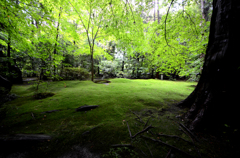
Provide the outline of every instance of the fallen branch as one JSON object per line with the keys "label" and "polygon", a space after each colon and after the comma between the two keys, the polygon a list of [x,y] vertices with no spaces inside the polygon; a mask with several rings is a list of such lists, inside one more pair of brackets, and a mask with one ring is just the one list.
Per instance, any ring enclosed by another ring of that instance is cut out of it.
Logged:
{"label": "fallen branch", "polygon": [[139,149],[143,154],[146,158],[148,156],[140,149]]}
{"label": "fallen branch", "polygon": [[188,156],[189,157],[193,157],[193,156],[177,148],[173,146],[158,140],[153,139],[149,137],[144,136],[140,136],[146,139],[149,139],[155,142],[157,142],[161,144],[165,145],[175,150]]}
{"label": "fallen branch", "polygon": [[197,142],[200,142],[194,134],[185,126],[181,123],[178,122],[178,124],[186,130]]}
{"label": "fallen branch", "polygon": [[147,131],[151,128],[155,128],[151,126],[151,125],[149,126],[143,130],[137,133],[133,136],[130,138],[134,138],[138,135]]}
{"label": "fallen branch", "polygon": [[146,142],[145,140],[145,143],[152,157],[153,157],[153,155],[150,149],[149,148],[149,147]]}
{"label": "fallen branch", "polygon": [[128,129],[131,139],[132,137],[132,136],[129,125],[128,126],[128,121],[127,123]]}
{"label": "fallen branch", "polygon": [[155,134],[158,136],[170,137],[180,139],[188,143],[193,145],[193,143],[182,138],[174,135],[169,135],[159,134]]}
{"label": "fallen branch", "polygon": [[180,125],[181,130],[192,140],[192,143],[195,149],[199,155],[200,158],[201,158],[201,154],[199,150],[196,146],[194,141],[190,135],[185,131],[184,131],[182,127]]}
{"label": "fallen branch", "polygon": [[94,129],[98,127],[100,127],[98,126],[100,125],[96,126],[92,128],[87,131],[83,132],[82,135],[88,134]]}
{"label": "fallen branch", "polygon": [[146,128],[147,125],[151,117],[150,116],[146,123],[143,129]]}
{"label": "fallen branch", "polygon": [[169,157],[171,153],[171,148],[168,153],[165,158],[168,158]]}
{"label": "fallen branch", "polygon": [[35,121],[35,119],[34,114],[31,112],[31,115]]}
{"label": "fallen branch", "polygon": [[140,122],[144,123],[140,117],[134,112],[129,109],[133,114],[137,116],[137,117],[140,121]]}

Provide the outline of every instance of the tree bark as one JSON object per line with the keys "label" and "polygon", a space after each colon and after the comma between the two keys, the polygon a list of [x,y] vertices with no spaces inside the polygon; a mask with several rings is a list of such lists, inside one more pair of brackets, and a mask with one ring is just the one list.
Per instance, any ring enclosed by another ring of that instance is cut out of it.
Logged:
{"label": "tree bark", "polygon": [[122,70],[124,73],[124,59],[122,62]]}
{"label": "tree bark", "polygon": [[94,81],[94,66],[93,53],[93,49],[91,49],[91,81]]}
{"label": "tree bark", "polygon": [[206,0],[201,0],[201,6],[202,18],[206,20],[204,21],[209,21],[209,15],[208,17],[209,7],[209,3],[206,8]]}
{"label": "tree bark", "polygon": [[185,117],[189,122],[189,130],[195,130],[202,129],[202,127],[209,127],[220,126],[224,124],[230,124],[234,126],[239,126],[237,122],[238,111],[237,108],[239,103],[238,99],[239,95],[240,81],[239,83],[240,69],[239,54],[238,52],[239,48],[240,24],[236,22],[240,17],[240,0],[213,0],[213,12],[211,20],[209,40],[208,46],[206,52],[202,73],[198,84],[193,92],[184,100],[177,105],[187,107],[191,109],[186,113]]}

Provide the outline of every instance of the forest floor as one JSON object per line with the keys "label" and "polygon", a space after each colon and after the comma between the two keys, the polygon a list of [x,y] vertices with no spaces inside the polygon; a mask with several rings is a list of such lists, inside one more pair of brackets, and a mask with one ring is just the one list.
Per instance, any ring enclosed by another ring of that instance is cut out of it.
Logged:
{"label": "forest floor", "polygon": [[[201,133],[194,133],[198,138],[199,142],[191,138],[191,134],[180,124],[185,124],[180,116],[189,109],[181,109],[175,106],[176,103],[186,98],[194,89],[195,82],[172,81],[156,80],[152,79],[146,80],[114,79],[110,79],[111,83],[105,84],[88,81],[59,81],[50,83],[46,82],[40,84],[37,91],[37,84],[27,85],[17,85],[13,86],[12,93],[16,94],[18,98],[10,102],[5,103],[1,108],[0,127],[0,146],[4,145],[1,149],[0,157],[56,157],[60,158],[69,157],[153,157],[166,157],[169,153],[169,157],[185,157],[189,156],[198,157],[209,157],[230,157],[235,154],[235,149],[224,135],[219,137],[211,134]],[[18,136],[15,134],[44,134],[52,137],[47,140],[39,143],[26,141],[22,145],[22,141],[9,141],[11,137]],[[85,105],[98,105],[98,107],[89,111],[78,112],[74,109]],[[55,94],[50,97],[39,99],[33,97],[37,93],[46,93],[47,91]],[[136,134],[141,131],[143,133]],[[176,137],[168,137],[173,135]],[[132,139],[130,136],[131,131]]]}

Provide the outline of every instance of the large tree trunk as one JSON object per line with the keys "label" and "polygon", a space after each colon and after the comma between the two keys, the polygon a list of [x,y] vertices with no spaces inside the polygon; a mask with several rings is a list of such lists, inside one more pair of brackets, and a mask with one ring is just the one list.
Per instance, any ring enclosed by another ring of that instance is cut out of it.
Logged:
{"label": "large tree trunk", "polygon": [[177,105],[187,107],[191,109],[186,113],[185,117],[189,122],[189,126],[190,130],[197,130],[203,127],[210,127],[216,125],[221,125],[226,124],[237,125],[238,117],[238,113],[239,100],[238,102],[240,84],[239,80],[240,72],[239,49],[240,23],[236,22],[240,19],[240,0],[214,0],[213,3],[213,14],[212,14],[210,30],[209,41],[201,76],[197,86],[193,92],[183,101]]}

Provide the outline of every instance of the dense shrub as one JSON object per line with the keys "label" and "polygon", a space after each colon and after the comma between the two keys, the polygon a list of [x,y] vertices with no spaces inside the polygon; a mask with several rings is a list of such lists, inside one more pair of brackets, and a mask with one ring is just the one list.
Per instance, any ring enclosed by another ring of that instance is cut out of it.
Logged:
{"label": "dense shrub", "polygon": [[65,80],[72,80],[76,79],[83,80],[88,79],[90,76],[89,72],[86,69],[82,68],[71,68],[67,67],[69,68],[64,68],[62,74],[61,78],[62,77]]}

